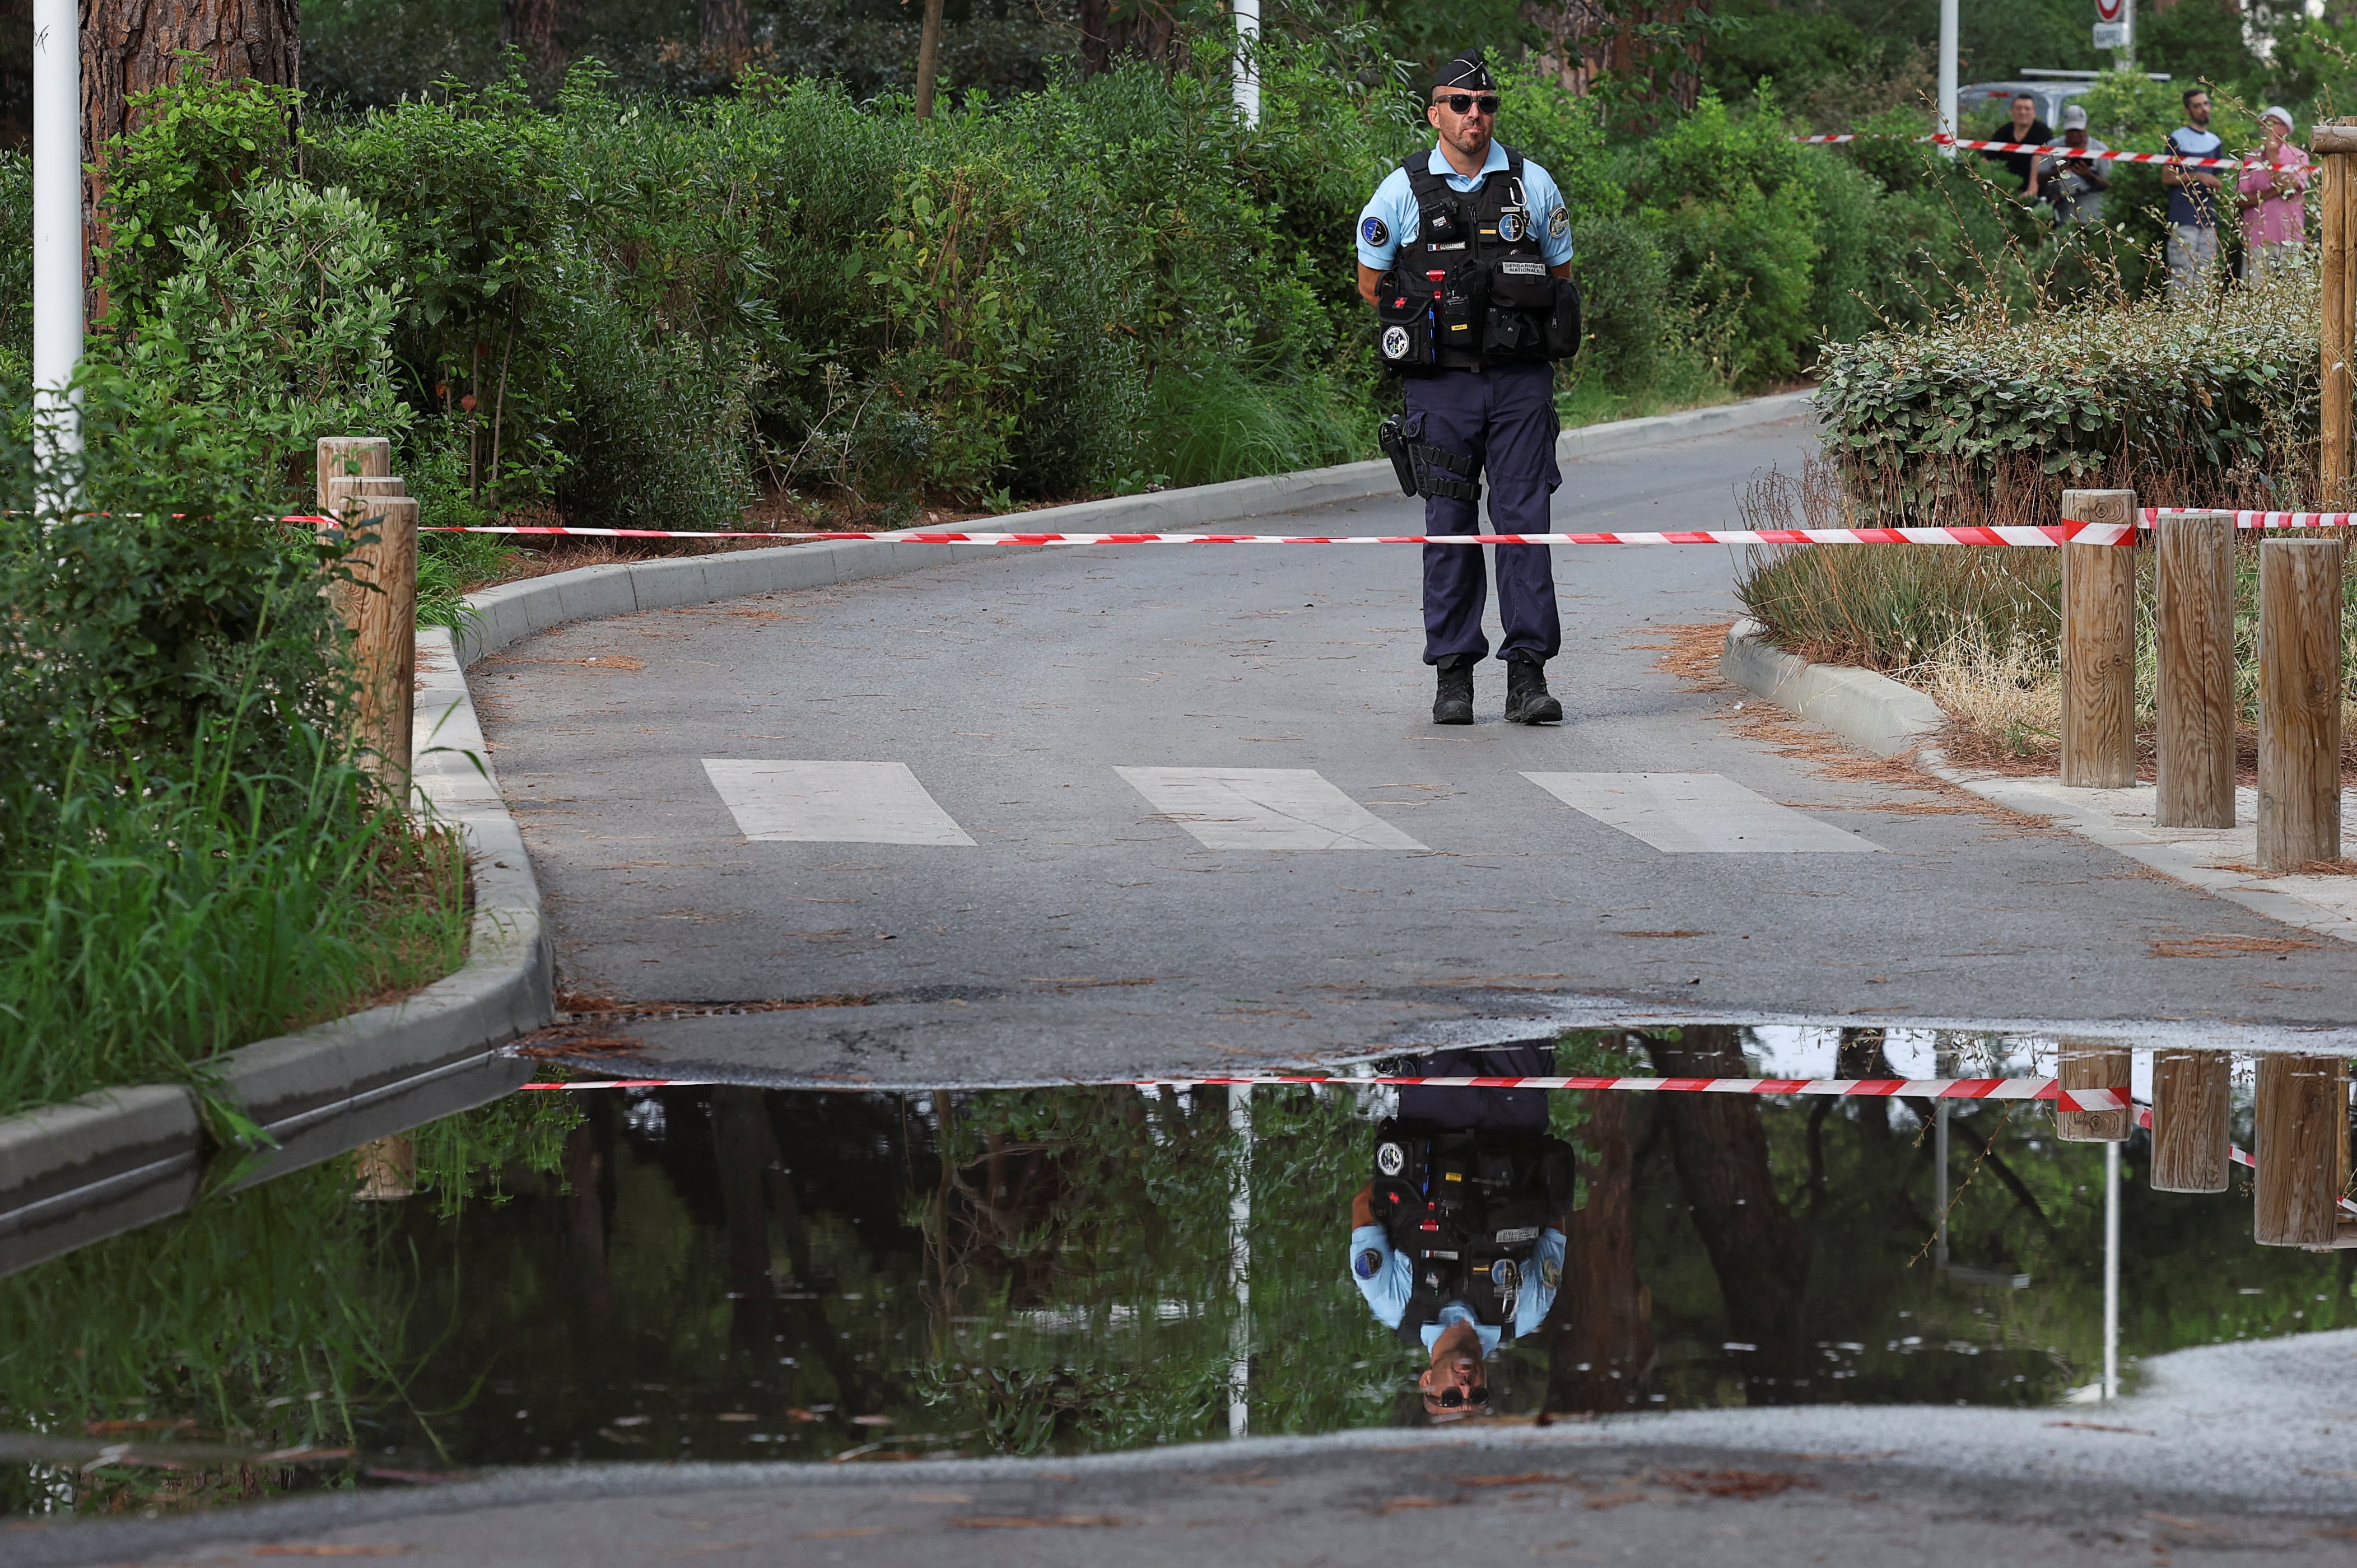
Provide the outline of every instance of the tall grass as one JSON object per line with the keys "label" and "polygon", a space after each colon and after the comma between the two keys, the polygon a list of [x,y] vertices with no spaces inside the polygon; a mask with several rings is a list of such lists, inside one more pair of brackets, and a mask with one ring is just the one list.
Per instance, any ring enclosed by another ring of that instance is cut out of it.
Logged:
{"label": "tall grass", "polygon": [[0,872],[0,1113],[62,1101],[103,1086],[199,1079],[208,1056],[351,1010],[375,995],[409,988],[447,972],[464,959],[466,934],[463,851],[453,833],[414,826],[317,732],[305,730],[310,765],[299,774],[252,774],[231,766],[201,738],[187,774],[115,781],[76,770],[59,782],[47,852],[21,853]]}

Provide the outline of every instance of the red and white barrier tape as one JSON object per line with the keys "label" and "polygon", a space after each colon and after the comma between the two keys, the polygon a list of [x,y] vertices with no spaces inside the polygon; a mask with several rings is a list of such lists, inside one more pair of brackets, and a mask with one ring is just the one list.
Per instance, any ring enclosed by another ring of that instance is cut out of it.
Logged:
{"label": "red and white barrier tape", "polygon": [[[1722,1093],[1781,1096],[1890,1098],[1897,1097],[1974,1101],[2053,1101],[2060,1111],[2097,1112],[2121,1109],[2132,1103],[2127,1089],[2063,1089],[2052,1079],[1803,1079],[1579,1077],[1462,1077],[1289,1075],[1264,1074],[1120,1080],[1103,1086],[1184,1088],[1233,1086],[1325,1085],[1353,1087],[1375,1085],[1440,1088]],[[525,1090],[629,1089],[717,1086],[717,1080],[596,1079],[525,1084]]]}
{"label": "red and white barrier tape", "polygon": [[2224,509],[2171,508],[2147,508],[2141,513],[2142,525],[2148,528],[2164,517],[2224,512],[2233,519],[2235,528],[2245,531],[2324,529],[2357,526],[2357,512],[2280,511]]}
{"label": "red and white barrier tape", "polygon": [[2038,526],[1679,531],[1667,532],[1371,536],[1232,535],[1188,533],[1046,533],[936,532],[838,532],[791,534],[721,532],[682,532],[540,526],[436,526],[424,532],[665,539],[717,538],[768,539],[780,542],[883,541],[907,543],[1014,546],[1141,544],[1206,545],[1556,545],[1912,543],[2047,547],[2067,542],[2134,545],[2138,542],[2136,525],[2066,521],[2060,525]]}
{"label": "red and white barrier tape", "polygon": [[2261,158],[2205,157],[2162,153],[2143,153],[2107,149],[2072,150],[2061,143],[2035,144],[1957,138],[1938,134],[1908,137],[1851,133],[1792,137],[1793,142],[1813,145],[1847,144],[1861,140],[1901,140],[1919,145],[1952,145],[1958,148],[2014,154],[2059,153],[2072,158],[2166,165],[2182,167],[2228,169],[2260,166]]}
{"label": "red and white barrier tape", "polygon": [[[2230,1163],[2256,1171],[2256,1160],[2252,1154],[2230,1143],[2229,1151]],[[2154,1126],[2154,1113],[2148,1106],[2137,1105],[2136,1110],[2136,1125],[2149,1131]],[[2357,1200],[2343,1195],[2337,1200],[2340,1212],[2357,1218]]]}

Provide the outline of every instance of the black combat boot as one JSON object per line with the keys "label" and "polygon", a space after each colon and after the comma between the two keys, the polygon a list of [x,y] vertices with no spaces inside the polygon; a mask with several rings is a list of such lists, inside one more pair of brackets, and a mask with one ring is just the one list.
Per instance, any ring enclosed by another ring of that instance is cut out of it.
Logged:
{"label": "black combat boot", "polygon": [[1542,661],[1518,660],[1508,662],[1509,683],[1504,716],[1508,722],[1529,725],[1561,722],[1564,714],[1560,703],[1548,693]]}
{"label": "black combat boot", "polygon": [[1472,660],[1462,655],[1449,657],[1437,666],[1437,689],[1433,710],[1433,723],[1437,725],[1470,725],[1474,722]]}

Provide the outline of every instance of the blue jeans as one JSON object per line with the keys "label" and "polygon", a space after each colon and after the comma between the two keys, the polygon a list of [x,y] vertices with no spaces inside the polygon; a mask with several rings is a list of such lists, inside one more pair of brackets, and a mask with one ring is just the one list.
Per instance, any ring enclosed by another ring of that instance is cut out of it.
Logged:
{"label": "blue jeans", "polygon": [[[1405,409],[1424,415],[1422,440],[1474,459],[1485,483],[1491,532],[1521,533],[1551,532],[1551,496],[1562,480],[1554,455],[1559,424],[1553,403],[1552,366],[1539,361],[1409,378],[1405,383]],[[1488,579],[1480,547],[1427,545],[1424,551],[1425,661],[1431,665],[1458,655],[1479,660],[1491,651],[1482,626]],[[1559,652],[1561,639],[1550,553],[1546,546],[1498,546],[1496,552],[1501,635],[1498,656],[1502,660],[1544,661]],[[1436,534],[1479,532],[1476,503],[1441,497],[1426,498],[1426,532]]]}

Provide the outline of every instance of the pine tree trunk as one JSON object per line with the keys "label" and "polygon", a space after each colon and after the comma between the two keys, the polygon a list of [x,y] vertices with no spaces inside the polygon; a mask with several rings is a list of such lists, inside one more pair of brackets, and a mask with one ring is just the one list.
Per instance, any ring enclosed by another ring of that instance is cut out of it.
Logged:
{"label": "pine tree trunk", "polygon": [[1606,1091],[1590,1093],[1589,1119],[1581,1139],[1591,1157],[1584,1168],[1585,1203],[1565,1218],[1566,1255],[1547,1344],[1549,1373],[1542,1422],[1584,1412],[1625,1409],[1640,1403],[1654,1357],[1650,1294],[1638,1277],[1636,1255],[1636,1151],[1654,1107],[1633,1094]]}
{"label": "pine tree trunk", "polygon": [[85,164],[98,166],[85,177],[85,216],[93,250],[103,243],[104,156],[107,141],[132,127],[129,98],[165,86],[188,66],[178,55],[193,52],[217,79],[250,79],[274,86],[300,88],[299,0],[83,0],[81,37],[83,147]]}
{"label": "pine tree trunk", "polygon": [[732,70],[744,62],[749,54],[749,29],[746,0],[699,0],[699,41],[706,62],[726,61]]}
{"label": "pine tree trunk", "polygon": [[557,0],[500,0],[500,38],[502,45],[521,51],[529,69],[536,73],[561,69],[566,62],[558,37],[559,22]]}
{"label": "pine tree trunk", "polygon": [[[1663,1094],[1657,1112],[1665,1122],[1680,1181],[1721,1288],[1729,1342],[1751,1347],[1733,1353],[1745,1371],[1748,1399],[1754,1404],[1793,1402],[1797,1380],[1807,1374],[1803,1333],[1805,1292],[1812,1246],[1777,1194],[1758,1103],[1746,1096]],[[1749,1072],[1734,1026],[1687,1026],[1677,1042],[1650,1036],[1646,1044],[1659,1073],[1674,1077],[1744,1077]]]}

